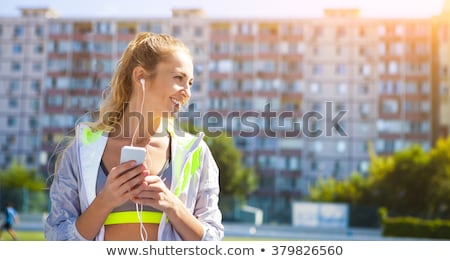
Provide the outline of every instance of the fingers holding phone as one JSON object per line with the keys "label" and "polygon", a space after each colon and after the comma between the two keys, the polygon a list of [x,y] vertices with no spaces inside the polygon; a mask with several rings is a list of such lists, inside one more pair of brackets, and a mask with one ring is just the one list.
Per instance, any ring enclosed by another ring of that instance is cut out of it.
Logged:
{"label": "fingers holding phone", "polygon": [[145,160],[146,152],[145,148],[126,146],[121,149],[120,164],[112,168],[109,173],[104,187],[100,193],[110,200],[110,204],[116,207],[124,203],[128,200],[141,192],[144,187],[144,178],[149,174],[143,163]]}

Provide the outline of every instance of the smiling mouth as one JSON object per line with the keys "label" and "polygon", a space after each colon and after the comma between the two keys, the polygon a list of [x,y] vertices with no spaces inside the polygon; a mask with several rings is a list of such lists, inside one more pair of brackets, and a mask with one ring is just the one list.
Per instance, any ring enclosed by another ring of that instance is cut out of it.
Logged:
{"label": "smiling mouth", "polygon": [[175,98],[172,97],[170,98],[173,104],[179,106],[180,106],[181,102],[181,101]]}

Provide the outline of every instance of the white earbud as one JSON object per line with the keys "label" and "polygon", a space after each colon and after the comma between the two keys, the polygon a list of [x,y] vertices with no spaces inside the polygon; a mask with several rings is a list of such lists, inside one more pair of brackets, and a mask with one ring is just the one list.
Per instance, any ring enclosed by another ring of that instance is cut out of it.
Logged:
{"label": "white earbud", "polygon": [[140,80],[141,86],[144,87],[145,85],[145,79],[143,78],[141,79]]}

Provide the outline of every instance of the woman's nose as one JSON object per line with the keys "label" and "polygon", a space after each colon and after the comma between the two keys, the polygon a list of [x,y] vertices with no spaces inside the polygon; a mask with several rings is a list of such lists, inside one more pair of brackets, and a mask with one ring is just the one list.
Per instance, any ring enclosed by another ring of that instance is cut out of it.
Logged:
{"label": "woman's nose", "polygon": [[190,99],[191,95],[191,91],[190,86],[188,87],[183,90],[185,95],[187,99]]}
{"label": "woman's nose", "polygon": [[187,97],[188,98],[192,97],[191,96],[191,88],[192,86],[188,83],[185,84],[181,87],[183,87],[183,91],[184,93]]}

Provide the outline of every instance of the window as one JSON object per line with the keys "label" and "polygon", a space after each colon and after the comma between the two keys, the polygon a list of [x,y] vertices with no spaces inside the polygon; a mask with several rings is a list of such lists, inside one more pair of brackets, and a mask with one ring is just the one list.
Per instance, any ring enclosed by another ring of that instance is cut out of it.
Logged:
{"label": "window", "polygon": [[346,31],[344,27],[338,27],[336,33],[336,37],[338,38],[342,38],[346,36]]}
{"label": "window", "polygon": [[32,117],[30,117],[29,121],[29,125],[31,129],[32,128],[34,129],[38,127],[38,120],[36,118]]}
{"label": "window", "polygon": [[20,72],[21,70],[21,63],[19,62],[12,62],[11,65],[11,71],[16,72]]}
{"label": "window", "polygon": [[268,165],[268,161],[265,155],[259,155],[258,158],[258,166],[262,168],[268,167],[269,163]]}
{"label": "window", "polygon": [[378,73],[382,74],[386,73],[386,65],[383,63],[378,63],[377,67],[378,71]]}
{"label": "window", "polygon": [[32,64],[32,68],[33,72],[41,72],[42,70],[42,64],[39,62],[35,62]]}
{"label": "window", "polygon": [[322,110],[322,106],[320,102],[314,102],[312,105],[312,110],[316,112],[321,112]]}
{"label": "window", "polygon": [[386,33],[386,27],[384,25],[380,25],[379,27],[378,25],[378,35],[380,36],[384,36]]}
{"label": "window", "polygon": [[366,84],[360,84],[358,87],[358,93],[361,94],[368,94],[369,92],[369,86]]}
{"label": "window", "polygon": [[342,111],[346,111],[346,108],[345,103],[341,102],[336,102],[335,105],[335,109],[337,112]]}
{"label": "window", "polygon": [[314,152],[319,153],[323,151],[323,143],[320,141],[316,141],[314,144],[313,149],[314,147]]}
{"label": "window", "polygon": [[416,101],[407,101],[409,100],[405,101],[405,111],[408,112],[414,113],[418,113],[420,110],[421,103]]}
{"label": "window", "polygon": [[335,160],[332,174],[334,178],[335,177],[338,177],[340,173],[342,170],[342,165],[341,161],[337,160]]}
{"label": "window", "polygon": [[337,56],[341,56],[342,54],[342,47],[341,46],[337,46],[335,51],[336,55]]}
{"label": "window", "polygon": [[399,36],[402,36],[404,33],[404,27],[401,25],[396,25],[395,30],[395,34]]}
{"label": "window", "polygon": [[347,145],[345,141],[338,141],[336,145],[336,151],[340,153],[342,153],[346,152],[347,148]]}
{"label": "window", "polygon": [[13,127],[17,125],[17,118],[13,116],[8,116],[7,121],[7,126],[9,127]]}
{"label": "window", "polygon": [[14,98],[10,98],[8,102],[9,104],[9,108],[18,108],[18,103],[19,105],[18,99]]}
{"label": "window", "polygon": [[399,111],[399,105],[397,100],[391,99],[386,99],[382,101],[381,109],[383,113],[394,114],[398,113]]}
{"label": "window", "polygon": [[315,38],[319,38],[319,37],[323,36],[324,30],[323,31],[323,27],[319,26],[316,26],[314,29],[314,33],[313,33]]}
{"label": "window", "polygon": [[360,46],[359,49],[359,56],[364,57],[368,55],[369,55],[369,51],[368,53],[367,47],[363,46]]}
{"label": "window", "polygon": [[323,71],[323,66],[320,64],[316,64],[314,65],[313,66],[313,75],[322,75]]}
{"label": "window", "polygon": [[369,116],[371,107],[369,103],[360,103],[359,106],[359,112],[361,117],[365,117]]}
{"label": "window", "polygon": [[[98,22],[96,25],[97,32],[100,34],[111,34],[111,24],[107,22]],[[147,31],[146,29],[145,31]]]}
{"label": "window", "polygon": [[336,67],[336,74],[339,75],[345,75],[346,73],[346,65],[344,64],[337,64]]}
{"label": "window", "polygon": [[9,89],[10,93],[18,93],[20,89],[20,82],[17,80],[11,80],[10,84],[9,85]]}
{"label": "window", "polygon": [[314,46],[313,48],[313,52],[312,50],[314,56],[318,56],[320,53],[320,48],[318,46]]}
{"label": "window", "polygon": [[296,157],[292,156],[288,158],[288,170],[293,171],[300,170],[300,159]]}
{"label": "window", "polygon": [[194,30],[194,33],[195,37],[202,37],[203,35],[203,28],[199,26],[196,26]]}
{"label": "window", "polygon": [[34,46],[34,53],[37,54],[42,54],[44,49],[43,48],[43,44],[39,44],[41,43],[37,44]]}
{"label": "window", "polygon": [[359,27],[359,36],[361,37],[365,37],[366,35],[366,31],[364,26],[360,26],[362,27]]}
{"label": "window", "polygon": [[386,53],[386,45],[384,43],[380,43],[378,46],[378,53],[381,55],[385,55]]}
{"label": "window", "polygon": [[42,26],[36,26],[35,29],[35,35],[39,37],[43,37],[44,35],[44,27]]}
{"label": "window", "polygon": [[336,93],[342,95],[346,94],[347,92],[347,84],[345,83],[340,83],[336,85]]}
{"label": "window", "polygon": [[418,87],[416,82],[410,82],[406,83],[406,93],[413,94],[419,93],[418,92]]}
{"label": "window", "polygon": [[311,163],[310,168],[313,172],[314,171],[318,170],[318,164],[316,160],[312,160]]}
{"label": "window", "polygon": [[8,135],[6,139],[8,144],[12,145],[16,144],[17,138],[16,140],[16,136],[12,135]]}
{"label": "window", "polygon": [[402,55],[404,51],[404,47],[402,43],[398,42],[399,43],[394,43],[391,47],[390,53],[394,55]]}
{"label": "window", "polygon": [[390,61],[388,65],[388,70],[389,74],[397,74],[399,73],[399,69],[398,69],[399,67],[397,62],[395,61]]}
{"label": "window", "polygon": [[47,102],[49,106],[61,106],[63,103],[63,98],[60,96],[51,96],[47,97]]}
{"label": "window", "polygon": [[361,161],[358,163],[357,170],[362,173],[367,173],[369,168],[369,162],[367,161]]}
{"label": "window", "polygon": [[363,142],[359,142],[358,145],[358,152],[363,153],[368,153],[369,149],[369,144],[368,146],[369,142],[367,141],[361,141]]}
{"label": "window", "polygon": [[14,37],[19,37],[24,36],[25,28],[23,25],[16,25],[14,28]]}
{"label": "window", "polygon": [[26,158],[26,163],[31,165],[32,164],[36,163],[35,162],[35,156],[33,155],[27,155]]}
{"label": "window", "polygon": [[251,25],[247,23],[242,23],[238,25],[238,33],[244,35],[250,35],[251,33]]}
{"label": "window", "polygon": [[40,104],[38,99],[30,99],[30,108],[35,111],[38,111],[39,109],[39,104]]}
{"label": "window", "polygon": [[430,87],[429,82],[422,82],[421,87],[421,93],[424,94],[429,94],[430,92]]}
{"label": "window", "polygon": [[310,86],[310,92],[314,94],[319,94],[321,91],[321,85],[318,83],[311,83]]}
{"label": "window", "polygon": [[367,76],[369,76],[371,73],[371,66],[368,64],[364,64],[360,66],[360,75]]}
{"label": "window", "polygon": [[13,44],[12,48],[12,52],[15,54],[19,54],[22,53],[22,45],[18,43],[14,43],[16,44]]}

